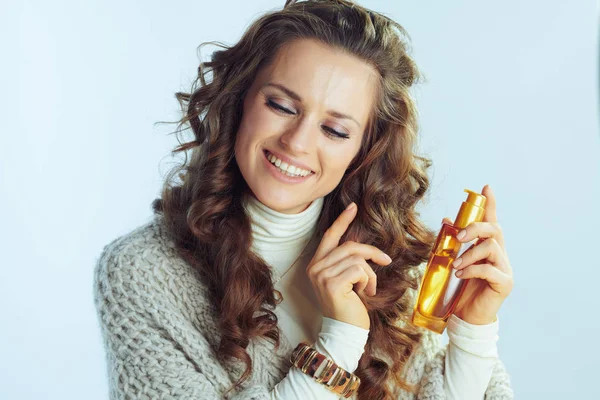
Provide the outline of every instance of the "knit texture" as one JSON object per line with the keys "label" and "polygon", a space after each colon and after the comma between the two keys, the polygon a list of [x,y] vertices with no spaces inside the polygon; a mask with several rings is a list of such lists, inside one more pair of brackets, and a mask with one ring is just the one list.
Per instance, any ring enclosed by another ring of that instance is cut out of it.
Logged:
{"label": "knit texture", "polygon": [[[246,349],[252,360],[253,372],[239,390],[223,395],[241,375],[246,365],[238,360],[224,363],[217,362],[216,351],[221,337],[217,327],[217,309],[210,301],[208,290],[197,271],[177,255],[175,245],[169,240],[162,216],[157,214],[148,222],[108,243],[101,252],[94,270],[93,295],[105,348],[110,399],[197,399],[268,400],[273,387],[284,378],[291,366],[289,359],[294,346],[282,333],[279,348],[275,350],[272,341],[262,338],[253,338]],[[423,329],[424,336],[421,347],[414,351],[407,365],[405,377],[408,382],[421,386],[416,396],[394,387],[395,398],[416,400],[444,399],[444,360],[446,348],[440,344],[440,335]],[[508,375],[502,362],[498,360],[485,395],[486,400],[513,399],[513,393]]]}

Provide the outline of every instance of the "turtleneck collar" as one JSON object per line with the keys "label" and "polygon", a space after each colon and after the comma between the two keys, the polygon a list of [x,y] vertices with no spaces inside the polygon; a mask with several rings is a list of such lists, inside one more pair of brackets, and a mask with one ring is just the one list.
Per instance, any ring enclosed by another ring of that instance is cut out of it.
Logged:
{"label": "turtleneck collar", "polygon": [[304,211],[294,214],[287,214],[276,211],[261,203],[254,195],[248,194],[244,196],[243,204],[251,220],[251,224],[253,239],[253,246],[255,250],[272,250],[274,246],[282,250],[297,246],[299,242],[303,242],[312,236],[323,206],[324,198],[320,197],[314,200]]}

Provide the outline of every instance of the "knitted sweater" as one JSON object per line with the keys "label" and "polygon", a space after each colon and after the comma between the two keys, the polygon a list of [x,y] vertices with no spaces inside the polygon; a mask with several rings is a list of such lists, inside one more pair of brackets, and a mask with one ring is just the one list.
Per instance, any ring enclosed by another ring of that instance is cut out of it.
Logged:
{"label": "knitted sweater", "polygon": [[[252,359],[253,371],[240,390],[223,397],[223,393],[242,375],[245,365],[238,361],[222,364],[218,362],[215,353],[220,337],[216,324],[216,306],[209,301],[208,290],[197,271],[178,256],[173,243],[168,240],[161,215],[154,215],[150,221],[128,233],[113,240],[103,248],[94,272],[94,299],[105,345],[110,399],[257,399],[268,400],[273,387],[285,377],[291,366],[289,359],[294,346],[285,335],[281,335],[281,345],[276,351],[271,341],[263,338],[253,338],[246,349]],[[440,335],[424,330],[422,344],[409,359],[404,377],[409,383],[418,384],[420,389],[416,397],[398,388],[393,388],[396,399],[445,399],[444,388],[445,348],[439,344]],[[501,361],[497,360],[485,395],[485,399],[513,399],[509,377]]]}

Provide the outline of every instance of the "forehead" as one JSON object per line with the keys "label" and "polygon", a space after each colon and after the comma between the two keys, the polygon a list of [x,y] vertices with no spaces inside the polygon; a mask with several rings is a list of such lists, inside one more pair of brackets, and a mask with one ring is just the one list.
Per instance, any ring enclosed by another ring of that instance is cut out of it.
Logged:
{"label": "forehead", "polygon": [[306,106],[313,108],[333,109],[337,111],[351,115],[360,122],[364,128],[374,102],[377,85],[377,72],[373,66],[353,55],[348,54],[312,39],[299,39],[284,45],[276,54],[273,61],[261,74],[261,85],[268,82],[280,83],[299,94]]}

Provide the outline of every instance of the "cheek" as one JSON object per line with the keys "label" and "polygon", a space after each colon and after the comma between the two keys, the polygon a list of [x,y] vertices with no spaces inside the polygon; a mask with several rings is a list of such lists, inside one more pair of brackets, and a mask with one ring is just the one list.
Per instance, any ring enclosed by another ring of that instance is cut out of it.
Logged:
{"label": "cheek", "polygon": [[249,135],[249,131],[241,123],[236,135],[234,147],[234,151],[235,157],[239,167],[242,169],[246,168],[249,159],[250,141],[251,135]]}
{"label": "cheek", "polygon": [[240,147],[243,145],[250,146],[259,142],[268,137],[270,132],[273,132],[273,123],[268,114],[259,107],[250,107],[245,113],[241,120],[238,132],[239,141],[241,142]]}
{"label": "cheek", "polygon": [[331,178],[341,179],[357,151],[353,146],[340,146],[333,151],[328,151],[323,153],[322,162],[324,169]]}
{"label": "cheek", "polygon": [[237,156],[240,151],[243,147],[243,143],[245,139],[243,120],[236,133],[234,147],[235,152],[236,156]]}
{"label": "cheek", "polygon": [[255,133],[257,130],[254,122],[252,121],[251,114],[245,114],[241,121],[236,135],[235,144],[235,149],[236,153],[240,152],[241,153],[247,152],[249,150],[251,145],[254,140]]}

